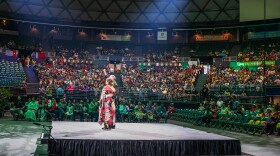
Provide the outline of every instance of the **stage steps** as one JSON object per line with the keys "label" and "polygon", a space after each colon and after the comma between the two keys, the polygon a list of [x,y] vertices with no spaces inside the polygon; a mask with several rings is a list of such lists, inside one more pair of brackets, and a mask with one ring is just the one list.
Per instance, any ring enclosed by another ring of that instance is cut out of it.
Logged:
{"label": "stage steps", "polygon": [[116,83],[117,82],[119,88],[123,88],[122,77],[120,73],[115,73],[112,75],[115,75],[116,79]]}
{"label": "stage steps", "polygon": [[34,68],[32,67],[24,67],[24,71],[26,75],[27,79],[27,94],[39,94],[39,81],[37,76],[34,71]]}
{"label": "stage steps", "polygon": [[204,88],[203,87],[207,80],[208,76],[207,74],[200,74],[197,79],[195,86],[195,90],[198,92],[202,92],[200,91]]}
{"label": "stage steps", "polygon": [[239,52],[241,49],[241,45],[237,44],[239,45],[234,45],[231,50],[230,55],[231,56],[237,56]]}

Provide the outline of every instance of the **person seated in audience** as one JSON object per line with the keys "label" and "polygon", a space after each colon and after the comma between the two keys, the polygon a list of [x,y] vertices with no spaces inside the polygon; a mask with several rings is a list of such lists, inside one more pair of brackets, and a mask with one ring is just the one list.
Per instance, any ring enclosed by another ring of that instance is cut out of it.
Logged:
{"label": "person seated in audience", "polygon": [[255,116],[260,117],[265,117],[266,115],[264,109],[260,109],[260,112]]}
{"label": "person seated in audience", "polygon": [[168,116],[169,119],[175,111],[174,103],[170,103],[170,107],[169,105],[167,112]]}
{"label": "person seated in audience", "polygon": [[257,108],[256,104],[253,104],[251,108],[250,107],[250,111],[255,113],[256,112],[258,108]]}
{"label": "person seated in audience", "polygon": [[36,102],[34,97],[33,97],[31,102],[29,102],[27,108],[27,112],[25,114],[26,120],[32,121],[36,121],[37,120],[36,116],[38,108],[39,107],[37,101]]}
{"label": "person seated in audience", "polygon": [[86,102],[82,102],[82,104],[81,104],[83,108],[83,118],[86,119],[87,122],[89,118],[88,106],[88,103]]}
{"label": "person seated in audience", "polygon": [[157,111],[157,122],[160,122],[161,119],[164,119],[165,124],[167,121],[168,116],[166,112],[166,107],[165,109],[163,102],[162,104],[158,106]]}
{"label": "person seated in audience", "polygon": [[199,110],[200,110],[204,111],[205,109],[204,105],[205,104],[201,103],[198,109]]}
{"label": "person seated in audience", "polygon": [[46,120],[47,112],[47,105],[45,105],[46,101],[45,99],[41,99],[43,100],[39,103],[37,104],[39,104],[38,113],[37,112],[38,116],[38,121],[43,122],[47,121]]}
{"label": "person seated in audience", "polygon": [[229,114],[228,111],[228,109],[225,105],[224,103],[221,108],[220,114]]}
{"label": "person seated in audience", "polygon": [[129,123],[129,107],[127,103],[128,102],[122,101],[119,106],[119,108],[120,118],[121,122],[125,122],[126,119]]}
{"label": "person seated in audience", "polygon": [[47,118],[53,120],[58,120],[59,116],[59,113],[56,100],[53,98],[53,99],[49,101],[48,105],[49,109],[48,113]]}
{"label": "person seated in audience", "polygon": [[[266,133],[269,135],[274,135],[274,132],[276,128],[278,117],[279,119],[279,112],[275,110],[274,110],[266,123]],[[269,107],[268,109],[270,109]]]}
{"label": "person seated in audience", "polygon": [[234,114],[234,113],[231,108],[231,105],[229,103],[227,106],[227,114]]}
{"label": "person seated in audience", "polygon": [[59,86],[56,90],[56,95],[60,96],[63,95],[64,95],[64,88],[63,90],[62,86]]}
{"label": "person seated in audience", "polygon": [[218,108],[219,110],[223,104],[223,102],[221,98],[219,98],[219,99],[216,104],[217,104]]}
{"label": "person seated in audience", "polygon": [[79,116],[81,123],[83,120],[83,108],[81,104],[82,103],[76,102],[75,102],[73,106],[73,121],[76,121],[77,116]]}
{"label": "person seated in audience", "polygon": [[69,99],[67,106],[66,113],[65,114],[68,120],[72,121],[73,119],[73,114],[74,110],[73,105]]}
{"label": "person seated in audience", "polygon": [[23,110],[24,108],[15,107],[17,106],[13,103],[10,108],[10,111],[14,119],[14,120],[23,119],[24,119],[24,115]]}
{"label": "person seated in audience", "polygon": [[146,114],[145,113],[145,109],[143,107],[142,103],[140,102],[137,103],[139,104],[135,106],[134,111],[135,117],[138,122],[142,122],[144,118],[144,117]]}
{"label": "person seated in audience", "polygon": [[244,114],[242,110],[242,107],[240,106],[238,106],[236,113],[236,114],[241,115],[243,116]]}
{"label": "person seated in audience", "polygon": [[91,122],[96,121],[97,121],[98,117],[98,102],[93,100],[92,100],[88,106],[88,111]]}
{"label": "person seated in audience", "polygon": [[59,121],[63,121],[65,116],[67,106],[66,105],[66,101],[63,99],[62,98],[57,106],[58,110],[57,109],[58,113],[58,117]]}

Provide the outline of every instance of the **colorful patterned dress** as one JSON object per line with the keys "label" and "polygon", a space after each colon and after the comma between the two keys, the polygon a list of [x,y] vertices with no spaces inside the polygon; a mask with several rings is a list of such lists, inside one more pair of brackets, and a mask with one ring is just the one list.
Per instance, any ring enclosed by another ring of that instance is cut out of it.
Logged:
{"label": "colorful patterned dress", "polygon": [[99,107],[99,115],[98,122],[100,125],[104,123],[105,124],[111,126],[112,126],[113,122],[113,118],[115,114],[115,111],[112,109],[111,109],[114,104],[115,106],[114,102],[115,102],[113,98],[111,97],[107,97],[108,94],[112,94],[114,93],[110,86],[108,85],[107,85],[103,88],[102,92],[105,91],[105,95],[101,98],[101,101]]}

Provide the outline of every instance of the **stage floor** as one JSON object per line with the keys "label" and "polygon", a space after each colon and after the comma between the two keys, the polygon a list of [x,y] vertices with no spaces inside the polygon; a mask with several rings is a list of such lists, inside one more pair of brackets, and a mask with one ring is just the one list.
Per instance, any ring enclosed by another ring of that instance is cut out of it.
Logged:
{"label": "stage floor", "polygon": [[50,154],[71,156],[82,155],[113,156],[111,155],[122,156],[166,156],[174,156],[178,155],[182,156],[189,155],[241,155],[241,148],[240,141],[236,139],[197,130],[169,124],[147,123],[117,123],[116,129],[108,130],[102,130],[102,126],[97,123],[87,122],[53,122],[52,136],[53,136],[55,140],[50,140],[49,145]]}
{"label": "stage floor", "polygon": [[188,128],[185,128],[180,126],[169,124],[145,123],[116,123],[116,129],[108,130],[101,130],[102,126],[97,123],[89,122],[52,122],[53,127],[52,134],[55,139],[79,139],[102,140],[236,140],[236,139],[223,136],[215,134]]}

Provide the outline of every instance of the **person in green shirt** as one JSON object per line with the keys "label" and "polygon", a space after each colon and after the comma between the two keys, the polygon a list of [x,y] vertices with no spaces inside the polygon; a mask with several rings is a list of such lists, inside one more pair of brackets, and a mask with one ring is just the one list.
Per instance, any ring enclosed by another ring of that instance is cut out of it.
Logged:
{"label": "person in green shirt", "polygon": [[66,107],[67,107],[65,102],[62,98],[57,106],[58,108],[58,115],[59,121],[63,121],[63,120],[65,116],[66,111]]}
{"label": "person in green shirt", "polygon": [[144,109],[141,102],[138,102],[138,105],[135,106],[134,111],[135,117],[138,122],[142,122],[145,115],[146,115],[143,110],[144,110]]}
{"label": "person in green shirt", "polygon": [[121,122],[124,122],[126,118],[129,122],[129,115],[128,117],[129,112],[129,108],[127,104],[127,102],[122,101],[119,106],[119,110],[118,108],[121,118]]}
{"label": "person in green shirt", "polygon": [[29,102],[27,108],[27,112],[25,114],[26,120],[32,121],[36,121],[36,115],[38,108],[39,107],[37,102],[36,102],[34,97],[33,97],[31,102]]}
{"label": "person in green shirt", "polygon": [[73,120],[73,105],[69,99],[69,102],[67,106],[65,115],[66,115],[69,120]]}
{"label": "person in green shirt", "polygon": [[88,106],[88,111],[90,118],[91,122],[95,121],[96,122],[98,118],[98,102],[96,101],[95,103],[94,100],[92,100]]}
{"label": "person in green shirt", "polygon": [[222,104],[220,111],[220,114],[228,114],[228,108],[224,106],[226,105]]}
{"label": "person in green shirt", "polygon": [[163,104],[162,102],[162,104],[158,106],[157,112],[158,116],[158,123],[160,119],[164,119],[165,123],[167,118],[168,118],[168,114],[166,113],[166,109]]}
{"label": "person in green shirt", "polygon": [[77,116],[79,116],[81,123],[83,120],[83,108],[82,104],[77,102],[78,103],[74,103],[73,108],[73,120],[75,121]]}

